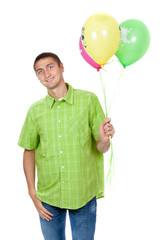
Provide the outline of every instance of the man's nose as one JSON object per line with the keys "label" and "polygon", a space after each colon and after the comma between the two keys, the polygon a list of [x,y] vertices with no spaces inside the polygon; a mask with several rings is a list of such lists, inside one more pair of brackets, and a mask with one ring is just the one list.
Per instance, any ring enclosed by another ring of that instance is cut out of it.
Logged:
{"label": "man's nose", "polygon": [[46,69],[45,73],[44,73],[46,78],[47,78],[51,75],[49,71],[47,70]]}

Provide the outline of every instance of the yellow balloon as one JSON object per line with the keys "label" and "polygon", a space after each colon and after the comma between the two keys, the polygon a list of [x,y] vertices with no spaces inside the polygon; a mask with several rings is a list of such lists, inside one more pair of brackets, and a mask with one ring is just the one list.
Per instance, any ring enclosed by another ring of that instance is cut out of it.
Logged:
{"label": "yellow balloon", "polygon": [[117,21],[111,16],[107,14],[103,13],[97,13],[88,18],[84,25],[82,29],[82,40],[83,46],[87,53],[93,58],[95,62],[101,65],[105,64],[115,53],[119,47],[121,36],[119,25]]}

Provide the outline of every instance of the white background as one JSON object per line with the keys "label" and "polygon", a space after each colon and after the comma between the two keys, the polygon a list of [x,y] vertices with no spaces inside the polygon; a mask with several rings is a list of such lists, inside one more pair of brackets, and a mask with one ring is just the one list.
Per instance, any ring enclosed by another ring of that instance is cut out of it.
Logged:
{"label": "white background", "polygon": [[[0,201],[1,205],[0,218],[1,224],[0,239],[43,240],[41,232],[38,215],[34,206],[28,195],[26,182],[23,172],[22,161],[23,149],[17,146],[20,131],[28,109],[31,104],[46,95],[46,90],[39,82],[34,73],[32,66],[35,56],[44,51],[51,51],[58,54],[65,67],[64,79],[74,87],[95,92],[104,108],[100,78],[98,72],[86,63],[80,55],[78,44],[82,26],[89,16],[96,13],[103,12],[111,15],[120,23],[128,19],[133,18],[143,21],[149,29],[151,36],[151,41],[149,49],[145,56],[136,63],[126,68],[121,79],[117,93],[109,115],[112,119],[116,132],[113,141],[116,171],[114,184],[111,193],[107,184],[105,198],[98,200],[97,224],[95,238],[97,240],[116,240],[149,239],[160,240],[159,226],[160,206],[159,186],[160,182],[159,167],[159,139],[160,131],[159,124],[160,120],[159,107],[159,83],[160,79],[159,72],[160,66],[159,55],[160,51],[159,16],[159,8],[158,1],[154,0],[150,1],[129,0],[113,1],[102,0],[96,1],[71,1],[35,0],[31,2],[17,0],[0,3],[0,66],[1,72],[0,87],[0,122],[1,143],[0,176]],[[109,95],[112,91],[112,87],[118,81],[122,66],[116,62],[107,66],[108,72],[103,72],[103,77],[108,92],[107,101],[111,101]],[[68,240],[72,239],[68,218],[66,234]],[[109,153],[105,154],[106,169],[108,163]]]}

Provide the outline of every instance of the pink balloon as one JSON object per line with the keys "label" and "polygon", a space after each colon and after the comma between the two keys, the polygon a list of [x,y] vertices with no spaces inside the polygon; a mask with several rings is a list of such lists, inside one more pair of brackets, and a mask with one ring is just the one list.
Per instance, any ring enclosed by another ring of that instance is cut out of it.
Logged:
{"label": "pink balloon", "polygon": [[80,51],[82,56],[87,63],[88,63],[93,67],[97,69],[98,72],[101,67],[101,65],[100,65],[93,60],[88,54],[85,50],[83,46],[81,37],[80,36],[79,45]]}

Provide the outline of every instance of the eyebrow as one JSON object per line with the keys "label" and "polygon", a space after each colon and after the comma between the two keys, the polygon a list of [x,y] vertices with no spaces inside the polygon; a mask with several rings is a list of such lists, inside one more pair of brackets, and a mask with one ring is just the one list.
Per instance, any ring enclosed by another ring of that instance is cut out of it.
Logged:
{"label": "eyebrow", "polygon": [[[54,63],[50,63],[45,66],[46,67],[47,67],[51,65],[54,65]],[[43,68],[39,68],[35,70],[37,71],[36,72],[40,71],[38,70],[43,70]]]}

